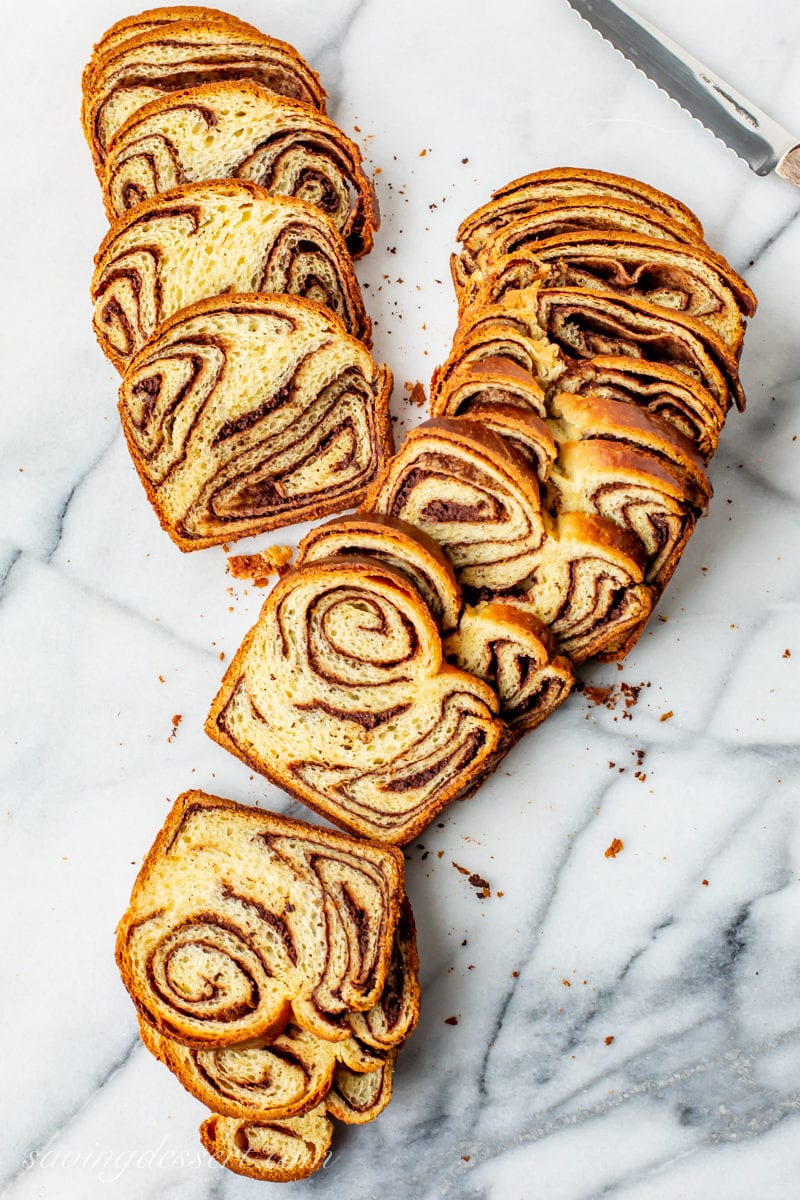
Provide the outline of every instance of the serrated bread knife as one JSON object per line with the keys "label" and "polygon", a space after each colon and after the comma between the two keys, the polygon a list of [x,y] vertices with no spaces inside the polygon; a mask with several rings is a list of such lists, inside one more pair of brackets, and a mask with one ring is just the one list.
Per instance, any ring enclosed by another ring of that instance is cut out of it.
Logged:
{"label": "serrated bread knife", "polygon": [[800,187],[800,145],[798,140],[697,59],[618,0],[567,0],[571,7],[615,48],[744,160],[756,174],[763,176],[773,172]]}

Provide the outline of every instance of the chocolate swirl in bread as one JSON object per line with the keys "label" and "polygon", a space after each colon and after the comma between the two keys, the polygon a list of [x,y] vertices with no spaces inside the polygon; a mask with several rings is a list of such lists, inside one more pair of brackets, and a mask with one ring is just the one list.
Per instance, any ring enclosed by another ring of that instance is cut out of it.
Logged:
{"label": "chocolate swirl in bread", "polygon": [[229,1170],[244,1176],[264,1181],[283,1182],[307,1178],[322,1166],[329,1152],[334,1127],[326,1114],[326,1107],[324,1103],[301,1116],[272,1122],[244,1121],[214,1114],[200,1126],[200,1139],[207,1152]]}
{"label": "chocolate swirl in bread", "polygon": [[575,168],[554,168],[522,177],[495,191],[491,199],[464,220],[457,231],[457,238],[464,246],[453,275],[458,290],[475,267],[478,253],[489,243],[494,243],[497,234],[508,224],[525,217],[544,204],[582,202],[594,199],[606,203],[607,207],[633,205],[641,209],[641,219],[648,219],[676,241],[702,241],[703,235],[702,226],[694,214],[684,205],[665,193],[634,179],[601,171]]}
{"label": "chocolate swirl in bread", "polygon": [[344,1041],[351,1034],[346,1015],[373,1007],[384,990],[402,895],[403,858],[395,849],[353,839],[197,792],[179,797],[136,879],[129,907],[117,930],[117,961],[124,982],[142,1018],[163,1035],[196,1047],[226,1047],[278,1035],[289,1020],[324,1039]]}
{"label": "chocolate swirl in bread", "polygon": [[275,1038],[220,1049],[190,1047],[160,1034],[145,1022],[141,1022],[141,1038],[149,1050],[172,1071],[186,1090],[212,1110],[226,1116],[244,1119],[269,1121],[303,1114],[320,1103],[331,1089],[339,1047],[345,1044],[322,1039],[292,1024]]}
{"label": "chocolate swirl in bread", "polygon": [[85,76],[82,112],[83,127],[100,179],[111,139],[124,122],[142,106],[166,93],[216,81],[249,79],[278,94],[303,101],[324,112],[326,96],[315,73],[292,46],[252,30],[242,23],[228,20],[172,21],[125,40],[98,56]]}
{"label": "chocolate swirl in bread", "polygon": [[557,452],[557,447],[548,423],[528,409],[505,403],[481,402],[472,402],[464,413],[468,419],[499,435],[536,474],[540,480],[546,480]]}
{"label": "chocolate swirl in bread", "polygon": [[311,530],[299,543],[296,566],[334,556],[354,556],[376,558],[403,574],[412,582],[431,612],[441,632],[447,632],[457,626],[462,607],[461,591],[452,566],[435,541],[420,530],[400,520],[369,512],[345,515]]}
{"label": "chocolate swirl in bread", "polygon": [[90,292],[94,305],[93,327],[101,347],[120,372],[167,317],[198,300],[213,296],[243,292],[287,293],[321,303],[337,314],[351,334],[369,344],[370,325],[347,249],[337,231],[319,210],[295,198],[271,196],[256,184],[244,181],[222,180],[187,184],[150,200],[115,221],[98,250]]}
{"label": "chocolate swirl in bread", "polygon": [[101,60],[113,52],[125,42],[144,34],[155,32],[163,32],[163,28],[178,22],[198,22],[215,25],[236,25],[253,33],[259,33],[256,29],[232,15],[217,9],[201,6],[166,6],[151,9],[122,18],[109,27],[94,46],[90,60],[83,72],[83,90],[87,91],[91,85],[91,79]]}
{"label": "chocolate swirl in bread", "polygon": [[515,736],[537,727],[566,699],[574,685],[572,666],[566,658],[555,655],[555,639],[548,629],[533,615],[509,603],[494,601],[467,608],[456,631],[445,640],[445,652],[451,661],[490,683],[499,695],[502,714]]}
{"label": "chocolate swirl in bread", "polygon": [[506,740],[506,728],[497,718],[497,698],[485,684],[443,663],[440,636],[429,610],[407,577],[376,559],[336,557],[306,564],[284,575],[267,599],[260,616],[229,667],[206,724],[209,735],[248,764],[334,822],[357,833],[400,844],[413,838],[447,803],[469,791]]}
{"label": "chocolate swirl in bread", "polygon": [[333,122],[309,105],[281,97],[248,80],[214,83],[167,95],[142,107],[120,128],[109,147],[104,188],[106,208],[111,220],[145,199],[187,182],[232,177],[251,180],[273,194],[293,195],[321,209],[339,231],[354,257],[369,252],[379,220],[374,190],[362,167],[359,149]]}
{"label": "chocolate swirl in bread", "polygon": [[655,602],[655,590],[644,583],[646,557],[640,539],[607,518],[579,512],[564,512],[556,518],[540,551],[524,592],[518,596],[504,598],[506,602],[534,616],[551,630],[560,650],[576,664],[590,657],[613,659],[626,653],[646,623]]}
{"label": "chocolate swirl in bread", "polygon": [[645,580],[661,590],[672,575],[699,515],[704,511],[709,493],[698,488],[690,474],[666,460],[637,449],[624,441],[595,437],[582,441],[561,442],[557,461],[548,479],[551,502],[557,511],[597,513],[639,537],[647,556]]}
{"label": "chocolate swirl in bread", "polygon": [[301,1115],[320,1103],[331,1090],[338,1065],[356,1073],[374,1072],[385,1064],[389,1051],[394,1051],[415,1027],[419,1012],[418,964],[413,917],[408,899],[404,897],[394,937],[392,954],[381,996],[367,1013],[350,1012],[345,1015],[351,1029],[361,1028],[370,1039],[369,1045],[353,1034],[342,1041],[333,1042],[290,1024],[278,1037],[221,1048],[196,1048],[164,1036],[143,1020],[140,1024],[141,1038],[151,1053],[166,1065],[190,1093],[216,1113],[245,1120],[269,1121]]}
{"label": "chocolate swirl in bread", "polygon": [[497,435],[464,417],[433,419],[412,430],[396,455],[390,460],[365,501],[364,508],[407,521],[435,539],[450,558],[462,585],[475,589],[506,591],[521,583],[529,573],[536,554],[545,537],[537,477],[530,467]]}
{"label": "chocolate swirl in bread", "polygon": [[[675,312],[671,312],[639,299],[634,300],[617,294],[580,288],[546,288],[529,289],[538,322],[548,338],[558,346],[565,358],[593,358],[599,354],[640,358],[673,366],[703,384],[724,413],[733,401],[741,411],[745,402],[735,359],[722,340],[698,319]],[[529,301],[525,293],[511,293],[518,303]]]}
{"label": "chocolate swirl in bread", "polygon": [[[529,367],[535,362],[532,353],[525,354],[526,346],[521,344],[526,365],[521,364],[516,357],[484,353],[489,349],[482,337],[479,343],[472,345],[461,342],[444,366],[436,369],[432,378],[430,407],[432,416],[449,416],[466,415],[478,405],[484,409],[493,404],[512,405],[518,408],[526,408],[542,417],[546,416],[545,395],[539,380]],[[501,334],[508,335],[505,327]]]}
{"label": "chocolate swirl in bread", "polygon": [[130,363],[121,384],[119,410],[131,455],[161,524],[183,551],[197,549],[350,507],[360,501],[392,446],[387,402],[392,378],[324,307],[288,296],[245,294],[205,299],[175,313]]}
{"label": "chocolate swirl in bread", "polygon": [[705,462],[716,450],[725,415],[724,411],[711,394],[699,381],[667,364],[632,358],[608,355],[599,355],[591,359],[572,361],[558,381],[559,394],[570,393],[583,399],[595,397],[629,404],[658,417],[690,441]]}
{"label": "chocolate swirl in bread", "polygon": [[362,1124],[372,1121],[387,1107],[392,1095],[393,1073],[397,1050],[393,1050],[388,1053],[385,1061],[377,1068],[369,1072],[356,1072],[341,1064],[336,1068],[332,1087],[325,1100],[327,1113],[346,1124]]}

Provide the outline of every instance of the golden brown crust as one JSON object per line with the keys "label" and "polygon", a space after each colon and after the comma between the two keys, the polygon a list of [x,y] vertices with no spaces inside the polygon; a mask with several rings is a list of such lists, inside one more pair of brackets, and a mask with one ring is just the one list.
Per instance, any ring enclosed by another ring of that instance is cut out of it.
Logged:
{"label": "golden brown crust", "polygon": [[545,397],[541,384],[531,371],[513,358],[496,355],[476,359],[451,357],[444,366],[436,369],[432,379],[430,410],[433,417],[466,415],[474,406],[500,403],[529,408],[541,416],[545,416]]}

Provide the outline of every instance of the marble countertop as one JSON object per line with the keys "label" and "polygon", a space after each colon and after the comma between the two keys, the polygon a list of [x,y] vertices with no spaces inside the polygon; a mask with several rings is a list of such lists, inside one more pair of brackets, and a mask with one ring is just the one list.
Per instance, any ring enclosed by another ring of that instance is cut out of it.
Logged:
{"label": "marble countertop", "polygon": [[[358,267],[375,325],[375,353],[393,367],[398,430],[423,418],[406,400],[404,381],[425,380],[447,351],[456,316],[447,263],[457,221],[508,179],[552,165],[585,165],[631,174],[676,194],[700,214],[710,240],[745,276],[761,300],[741,360],[749,409],[731,418],[710,471],[716,493],[646,634],[622,667],[588,668],[585,680],[612,690],[605,706],[578,694],[512,753],[492,780],[409,847],[408,882],[420,930],[424,1016],[397,1067],[394,1102],[374,1125],[338,1130],[330,1163],[314,1179],[286,1188],[290,1197],[505,1200],[794,1200],[800,1193],[800,439],[800,192],[777,178],[760,179],[608,47],[560,0],[348,2],[238,0],[236,13],[297,46],[321,73],[335,118],[361,141],[376,176],[384,220],[374,254]],[[222,549],[182,555],[159,530],[127,456],[115,411],[116,376],[93,342],[88,292],[92,256],[107,226],[78,119],[80,70],[101,30],[131,9],[126,0],[30,0],[4,16],[5,102],[3,396],[0,629],[6,670],[2,692],[3,904],[1,1194],[11,1199],[238,1200],[281,1191],[227,1174],[200,1150],[196,1129],[205,1112],[144,1050],[112,957],[113,933],[140,862],[175,795],[191,786],[298,814],[299,807],[209,741],[201,727],[223,667],[256,615],[264,594],[229,579]],[[783,0],[736,6],[719,0],[636,0],[637,7],[800,134],[800,10]],[[454,863],[489,880],[492,895],[482,900]],[[625,844],[615,859],[603,853],[615,837]],[[628,707],[621,683],[642,689]]]}

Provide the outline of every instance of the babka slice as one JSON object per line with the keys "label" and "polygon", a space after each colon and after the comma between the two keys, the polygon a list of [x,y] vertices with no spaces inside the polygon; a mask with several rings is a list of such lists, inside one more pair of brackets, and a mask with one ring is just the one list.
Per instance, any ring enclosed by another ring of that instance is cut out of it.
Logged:
{"label": "babka slice", "polygon": [[704,512],[709,494],[696,487],[692,476],[667,460],[639,450],[623,441],[593,437],[583,441],[560,443],[558,457],[548,479],[548,489],[556,511],[594,513],[610,520],[639,538],[648,557],[644,580],[663,591],[677,564],[699,516]]}
{"label": "babka slice", "polygon": [[333,1133],[333,1125],[328,1117],[324,1103],[301,1116],[283,1119],[272,1123],[237,1119],[214,1114],[200,1125],[200,1139],[207,1152],[229,1170],[244,1176],[264,1181],[283,1182],[307,1178],[323,1165],[328,1155]]}
{"label": "babka slice", "polygon": [[462,309],[469,303],[483,305],[499,303],[508,291],[528,286],[540,277],[546,287],[581,287],[612,291],[643,300],[699,319],[718,334],[735,355],[740,351],[744,333],[744,318],[753,315],[757,304],[751,290],[722,257],[698,243],[673,243],[622,231],[602,233],[593,229],[548,238],[529,248],[503,255],[490,246],[481,257],[481,265],[471,276],[458,301]]}
{"label": "babka slice", "polygon": [[367,1011],[377,1002],[385,986],[403,893],[403,855],[394,848],[361,841],[196,791],[183,794],[174,805],[135,881],[130,904],[117,930],[117,963],[141,1018],[163,1035],[200,1048],[228,1047],[279,1035],[289,1020],[321,1038],[342,1042],[352,1035],[346,1018],[351,1011]]}
{"label": "babka slice", "polygon": [[257,34],[258,30],[230,14],[214,8],[199,6],[165,6],[147,10],[121,19],[113,24],[95,44],[90,60],[83,73],[83,91],[89,91],[91,80],[100,60],[113,52],[123,43],[143,34],[162,31],[163,27],[179,22],[200,22],[208,24],[236,25]]}
{"label": "babka slice", "polygon": [[259,618],[230,665],[205,726],[209,735],[253,768],[337,824],[363,835],[403,845],[417,835],[447,803],[469,792],[493,765],[507,738],[506,726],[497,718],[498,700],[487,684],[443,663],[440,636],[427,606],[404,574],[373,558],[335,557],[304,565],[285,574],[267,598]]}
{"label": "babka slice", "polygon": [[357,1073],[340,1064],[335,1071],[333,1085],[322,1103],[302,1116],[269,1122],[250,1119],[242,1120],[214,1114],[200,1126],[200,1136],[204,1148],[227,1168],[237,1173],[262,1180],[280,1182],[305,1178],[323,1165],[329,1149],[333,1128],[330,1116],[346,1124],[360,1124],[374,1120],[385,1108],[391,1099],[395,1050],[379,1067],[368,1073]]}
{"label": "babka slice", "polygon": [[445,365],[436,369],[432,380],[430,406],[432,416],[450,416],[465,415],[478,404],[484,408],[491,404],[513,405],[519,408],[526,408],[542,417],[546,416],[545,395],[537,376],[516,357],[497,355],[480,356],[480,349],[488,349],[484,342],[478,349],[459,342],[458,348],[450,357]]}
{"label": "babka slice", "polygon": [[464,414],[468,419],[499,435],[536,474],[540,480],[546,480],[557,452],[557,447],[548,423],[528,409],[520,408],[511,404],[488,402],[472,402]]}
{"label": "babka slice", "polygon": [[122,41],[97,57],[90,72],[85,75],[82,111],[83,127],[100,180],[110,140],[125,121],[142,106],[165,93],[220,80],[250,79],[276,93],[303,101],[324,112],[326,96],[317,76],[292,46],[257,32],[240,22],[213,19],[172,21]]}
{"label": "babka slice", "polygon": [[541,241],[572,233],[589,230],[612,238],[618,233],[627,233],[670,242],[692,241],[690,235],[676,222],[637,203],[599,197],[577,197],[572,199],[534,205],[525,215],[499,228],[474,259],[467,251],[451,258],[451,274],[457,294],[468,287],[471,274],[477,269],[485,269],[492,259],[517,254],[526,250],[534,252]]}
{"label": "babka slice", "polygon": [[570,660],[554,654],[555,638],[535,616],[509,603],[494,601],[466,608],[457,630],[445,640],[445,652],[450,661],[491,684],[500,698],[501,713],[516,737],[538,726],[566,699],[575,684]]}
{"label": "babka slice", "polygon": [[556,518],[540,550],[523,595],[508,598],[507,602],[534,616],[555,634],[559,649],[576,664],[594,656],[605,660],[624,656],[639,635],[651,612],[656,598],[654,589],[643,583],[646,560],[642,544],[638,537],[606,518],[579,512],[564,512]]}
{"label": "babka slice", "polygon": [[461,591],[451,563],[434,540],[421,531],[398,519],[368,512],[342,516],[312,529],[299,543],[296,566],[334,556],[351,556],[377,558],[403,574],[412,582],[430,610],[441,632],[447,632],[457,626],[462,607]]}
{"label": "babka slice", "polygon": [[666,310],[642,300],[591,289],[564,287],[541,287],[507,295],[505,303],[534,304],[536,320],[546,336],[557,345],[565,358],[592,358],[598,355],[621,355],[663,363],[676,368],[703,384],[724,414],[734,401],[741,411],[745,403],[735,357],[720,338],[698,319]]}
{"label": "babka slice", "polygon": [[187,182],[230,177],[249,179],[274,194],[293,195],[320,208],[340,232],[353,256],[369,252],[379,220],[375,192],[363,170],[359,150],[332,121],[311,106],[281,97],[248,80],[212,83],[167,95],[140,108],[118,131],[109,147],[104,187],[106,208],[111,220],[145,199]]}
{"label": "babka slice", "polygon": [[347,1124],[362,1124],[374,1120],[387,1107],[392,1095],[393,1074],[397,1050],[388,1053],[384,1064],[369,1072],[356,1072],[341,1064],[336,1068],[332,1087],[326,1098],[326,1107],[329,1115]]}
{"label": "babka slice", "polygon": [[393,950],[383,991],[375,1006],[366,1013],[347,1013],[352,1029],[358,1021],[372,1041],[365,1043],[354,1034],[343,1041],[330,1041],[290,1023],[279,1036],[221,1048],[196,1048],[162,1035],[145,1021],[139,1022],[142,1039],[149,1051],[169,1068],[186,1090],[216,1113],[241,1119],[270,1121],[304,1114],[325,1099],[333,1086],[335,1073],[340,1065],[355,1073],[373,1072],[383,1066],[416,1025],[419,1012],[418,962],[413,919],[409,902],[404,898],[394,938]]}
{"label": "babka slice", "polygon": [[307,519],[314,519],[359,503],[392,448],[388,401],[392,381],[388,368],[376,365],[362,344],[349,336],[334,315],[317,303],[288,296],[244,293],[199,301],[170,317],[128,366],[120,390],[119,412],[131,456],[161,524],[182,550],[199,549]]}
{"label": "babka slice", "polygon": [[477,254],[505,225],[527,214],[543,203],[580,201],[592,198],[624,204],[635,204],[650,214],[652,219],[672,224],[680,230],[678,241],[702,241],[703,229],[696,216],[683,204],[667,194],[637,180],[607,172],[582,168],[555,168],[531,174],[515,180],[494,192],[491,199],[464,220],[457,231],[457,240],[463,244],[462,260],[465,279],[474,267]]}
{"label": "babka slice", "polygon": [[248,292],[289,293],[323,304],[340,317],[348,331],[368,344],[370,325],[348,252],[338,232],[317,208],[293,197],[272,196],[256,184],[247,181],[221,180],[188,184],[148,200],[112,224],[97,253],[91,291],[94,308],[93,326],[102,350],[120,372],[165,319],[199,299],[231,293]]}
{"label": "babka slice", "polygon": [[568,392],[582,398],[598,397],[631,404],[662,419],[692,442],[704,461],[708,461],[716,449],[726,413],[705,386],[690,375],[669,365],[644,359],[609,355],[598,355],[590,359],[579,359],[571,361],[557,382],[560,395]]}
{"label": "babka slice", "polygon": [[404,520],[435,539],[450,559],[463,586],[500,593],[519,585],[528,575],[545,535],[537,475],[502,439],[478,423],[462,417],[433,418],[410,432],[397,454],[390,460],[365,500],[364,508]]}

